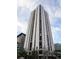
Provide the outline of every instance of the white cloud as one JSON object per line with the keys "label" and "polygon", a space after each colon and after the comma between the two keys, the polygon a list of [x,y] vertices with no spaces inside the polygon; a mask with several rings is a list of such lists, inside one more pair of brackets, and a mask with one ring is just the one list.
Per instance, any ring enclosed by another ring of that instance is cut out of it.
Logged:
{"label": "white cloud", "polygon": [[59,17],[60,19],[61,15],[61,9],[59,7],[55,12],[55,17]]}
{"label": "white cloud", "polygon": [[22,23],[20,20],[17,20],[17,31],[24,33],[26,33],[27,27],[27,21]]}
{"label": "white cloud", "polygon": [[36,7],[37,3],[39,0],[17,0],[17,5],[21,7],[25,7],[29,9],[31,11]]}
{"label": "white cloud", "polygon": [[52,26],[51,25],[52,36],[54,43],[60,43],[61,41],[60,42],[61,38],[61,33],[60,35],[61,29],[57,27],[55,28]]}
{"label": "white cloud", "polygon": [[61,31],[61,28],[59,27],[55,27],[51,25],[52,34],[53,33],[57,31]]}
{"label": "white cloud", "polygon": [[24,2],[26,0],[17,0],[17,6],[23,7],[25,5]]}
{"label": "white cloud", "polygon": [[61,31],[61,29],[57,27],[56,28],[55,26],[54,31]]}

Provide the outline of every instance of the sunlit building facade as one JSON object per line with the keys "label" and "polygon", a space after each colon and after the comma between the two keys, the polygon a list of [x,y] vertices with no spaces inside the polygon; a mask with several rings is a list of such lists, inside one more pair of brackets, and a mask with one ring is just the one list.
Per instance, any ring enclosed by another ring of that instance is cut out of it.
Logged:
{"label": "sunlit building facade", "polygon": [[[29,54],[30,52],[35,50],[36,52],[37,50],[40,57],[38,58],[40,59],[44,56],[46,55],[51,56],[55,49],[54,48],[53,38],[52,35],[51,28],[49,20],[49,18],[48,14],[40,4],[34,11],[32,11],[29,21],[27,31],[26,35],[27,34],[25,39],[24,46],[25,52],[26,50]],[[46,58],[48,59],[47,56]]]}

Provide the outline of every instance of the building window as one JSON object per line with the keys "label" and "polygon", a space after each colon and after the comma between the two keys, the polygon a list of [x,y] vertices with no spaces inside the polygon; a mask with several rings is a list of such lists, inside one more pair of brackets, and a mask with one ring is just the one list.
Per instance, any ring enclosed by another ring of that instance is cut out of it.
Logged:
{"label": "building window", "polygon": [[40,36],[39,41],[39,48],[42,48],[42,36]]}
{"label": "building window", "polygon": [[41,35],[39,40],[42,41],[42,37]]}
{"label": "building window", "polygon": [[39,22],[40,26],[39,24],[39,30],[41,34],[42,32],[42,28],[41,17],[41,7],[40,5],[39,12]]}
{"label": "building window", "polygon": [[42,42],[39,42],[39,48],[42,48]]}
{"label": "building window", "polygon": [[31,51],[32,44],[30,41],[30,49]]}
{"label": "building window", "polygon": [[42,54],[42,50],[41,51],[40,49],[39,54]]}

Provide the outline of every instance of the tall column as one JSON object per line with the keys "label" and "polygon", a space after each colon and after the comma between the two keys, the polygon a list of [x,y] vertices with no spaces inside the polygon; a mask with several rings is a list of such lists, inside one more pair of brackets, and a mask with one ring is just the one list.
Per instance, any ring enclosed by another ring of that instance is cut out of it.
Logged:
{"label": "tall column", "polygon": [[26,36],[25,40],[24,47],[25,50],[29,50],[28,45],[29,47],[29,41],[30,37],[31,25],[30,23],[32,23],[32,19],[34,11],[33,13],[32,11],[30,21],[28,23],[28,27]]}
{"label": "tall column", "polygon": [[39,49],[39,6],[36,11],[36,15],[37,19],[36,17],[37,22],[36,29],[36,44],[35,49]]}
{"label": "tall column", "polygon": [[35,49],[35,45],[36,41],[35,43],[36,37],[36,24],[37,26],[36,21],[37,21],[36,18],[36,9],[35,12],[35,14],[34,18],[35,16],[34,20],[35,18],[34,23],[33,33],[32,44],[32,50]]}
{"label": "tall column", "polygon": [[44,42],[45,46],[45,50],[48,50],[47,38],[47,36],[46,25],[45,20],[46,22],[45,15],[45,11],[43,12],[44,18],[43,16],[44,24],[44,39],[45,37]]}
{"label": "tall column", "polygon": [[42,28],[42,49],[44,49],[44,22],[43,17],[44,17],[43,13],[43,9],[41,7],[41,16]]}
{"label": "tall column", "polygon": [[49,41],[50,45],[49,43],[50,49],[50,51],[54,51],[55,49],[54,50],[54,45],[52,35],[51,28],[48,15],[46,11],[45,14],[46,12],[46,16],[48,25],[48,35]]}

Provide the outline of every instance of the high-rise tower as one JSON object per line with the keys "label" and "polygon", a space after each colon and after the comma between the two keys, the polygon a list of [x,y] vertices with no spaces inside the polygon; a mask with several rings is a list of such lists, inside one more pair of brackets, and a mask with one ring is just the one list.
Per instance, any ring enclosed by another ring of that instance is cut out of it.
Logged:
{"label": "high-rise tower", "polygon": [[27,31],[26,35],[27,33],[24,46],[24,49],[28,52],[35,50],[37,50],[39,53],[39,55],[44,53],[46,50],[49,54],[51,54],[49,53],[54,51],[54,47],[52,35],[51,29],[49,21],[48,14],[40,4],[31,14],[31,15],[28,26]]}

